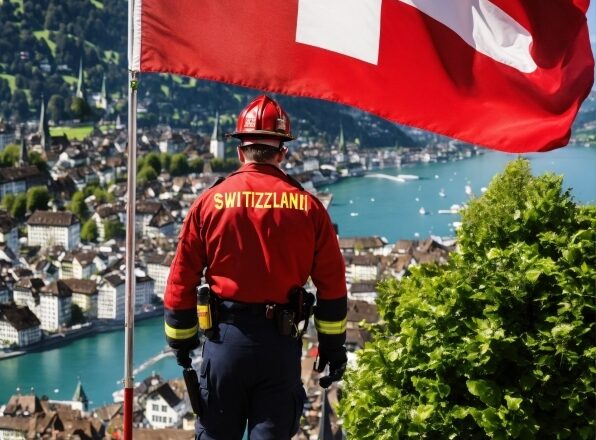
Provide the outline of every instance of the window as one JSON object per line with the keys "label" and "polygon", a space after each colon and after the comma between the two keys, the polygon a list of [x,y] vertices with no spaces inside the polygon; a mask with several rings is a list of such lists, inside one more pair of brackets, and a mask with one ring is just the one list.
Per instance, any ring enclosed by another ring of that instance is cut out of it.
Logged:
{"label": "window", "polygon": [[155,404],[152,404],[152,410],[157,411],[159,411],[159,405]]}
{"label": "window", "polygon": [[166,405],[163,405],[161,406],[162,412],[167,412],[167,407]]}

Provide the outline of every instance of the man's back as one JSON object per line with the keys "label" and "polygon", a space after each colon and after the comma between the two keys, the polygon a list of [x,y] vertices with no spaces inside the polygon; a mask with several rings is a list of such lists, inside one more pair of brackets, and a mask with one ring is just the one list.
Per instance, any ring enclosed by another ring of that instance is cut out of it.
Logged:
{"label": "man's back", "polygon": [[[246,302],[270,302],[287,303],[287,295],[291,288],[304,285],[311,274],[315,253],[321,242],[321,234],[329,235],[336,240],[323,206],[314,196],[300,188],[276,167],[265,164],[247,164],[238,171],[205,193],[196,207],[199,212],[208,265],[206,277],[213,291],[222,298]],[[343,282],[342,274],[338,273],[339,283]]]}

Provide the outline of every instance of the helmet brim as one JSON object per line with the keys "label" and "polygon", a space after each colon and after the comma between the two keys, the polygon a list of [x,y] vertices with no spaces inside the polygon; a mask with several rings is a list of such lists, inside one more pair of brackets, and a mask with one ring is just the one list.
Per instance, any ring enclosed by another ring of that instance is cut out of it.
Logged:
{"label": "helmet brim", "polygon": [[226,134],[226,137],[233,137],[242,140],[243,138],[260,137],[269,137],[281,140],[282,141],[290,141],[295,139],[295,137],[284,134],[276,132],[264,130],[252,130],[249,132],[238,132],[238,131],[231,133]]}

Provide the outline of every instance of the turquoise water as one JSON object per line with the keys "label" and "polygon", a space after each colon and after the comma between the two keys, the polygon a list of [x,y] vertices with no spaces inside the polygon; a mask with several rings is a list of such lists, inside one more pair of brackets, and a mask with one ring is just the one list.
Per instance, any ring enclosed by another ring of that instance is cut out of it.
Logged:
{"label": "turquoise water", "polygon": [[[486,187],[495,174],[501,172],[509,161],[515,159],[516,155],[487,151],[484,155],[460,161],[444,163],[418,164],[398,169],[388,169],[371,173],[365,178],[349,178],[327,188],[335,195],[329,210],[334,222],[338,224],[340,236],[382,235],[392,242],[402,238],[412,238],[417,234],[423,238],[432,235],[446,236],[453,235],[452,223],[459,220],[459,216],[438,214],[438,209],[449,209],[451,205],[465,203],[469,198],[465,191],[466,185],[470,186],[474,195],[481,195],[481,187]],[[596,148],[568,147],[547,153],[526,155],[531,162],[533,173],[553,172],[564,175],[564,188],[571,188],[575,200],[582,203],[596,204]],[[400,182],[378,177],[371,178],[370,174],[379,174],[394,176],[401,174],[411,174],[420,176],[420,180]],[[428,215],[420,215],[419,210],[422,206]],[[445,197],[439,196],[442,189]]]}
{"label": "turquoise water", "polygon": [[[417,181],[399,182],[377,177],[350,178],[328,188],[335,195],[330,210],[332,218],[338,224],[341,236],[380,235],[392,241],[402,238],[412,238],[416,232],[423,238],[430,233],[438,235],[451,235],[450,223],[459,219],[454,215],[439,215],[436,210],[449,208],[451,204],[466,202],[465,186],[469,184],[475,194],[480,194],[480,188],[487,185],[495,173],[502,171],[505,164],[516,156],[487,151],[483,156],[456,162],[420,165],[376,172],[389,175],[406,174],[418,174],[422,179]],[[93,407],[112,402],[112,392],[121,389],[120,380],[124,373],[123,347],[124,331],[116,331],[78,340],[60,348],[0,361],[0,404],[5,403],[18,387],[25,393],[33,387],[37,395],[47,395],[53,399],[70,399],[80,378]],[[553,152],[529,156],[535,174],[552,171],[565,176],[565,186],[570,187],[576,200],[582,203],[596,203],[596,148],[567,147]],[[135,367],[161,351],[165,346],[162,318],[156,318],[136,323],[135,328]],[[171,356],[159,361],[138,374],[136,379],[141,380],[154,371],[166,378],[181,377],[181,371]],[[420,215],[418,211],[422,205],[430,215]],[[441,189],[445,191],[445,197],[438,196]]]}
{"label": "turquoise water", "polygon": [[[32,387],[38,396],[46,395],[53,399],[71,399],[79,376],[92,407],[100,406],[112,402],[112,393],[123,387],[118,383],[124,375],[124,331],[120,330],[96,335],[73,341],[62,347],[0,361],[0,404],[5,403],[18,387],[25,393],[29,393]],[[142,362],[160,352],[166,346],[163,331],[163,319],[158,317],[135,323],[134,367],[138,367]],[[181,373],[173,357],[166,357],[139,373],[137,380],[141,380],[154,371],[166,378],[179,377]]]}

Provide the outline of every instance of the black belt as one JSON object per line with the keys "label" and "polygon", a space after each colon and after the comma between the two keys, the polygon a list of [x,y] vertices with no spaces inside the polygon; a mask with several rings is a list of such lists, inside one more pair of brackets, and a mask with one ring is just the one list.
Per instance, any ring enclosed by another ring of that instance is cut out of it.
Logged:
{"label": "black belt", "polygon": [[219,321],[226,323],[234,323],[234,322],[242,319],[246,319],[250,317],[261,317],[264,319],[272,319],[273,315],[267,311],[273,306],[273,304],[259,303],[241,303],[229,301],[222,301],[219,305],[218,311],[219,313]]}

